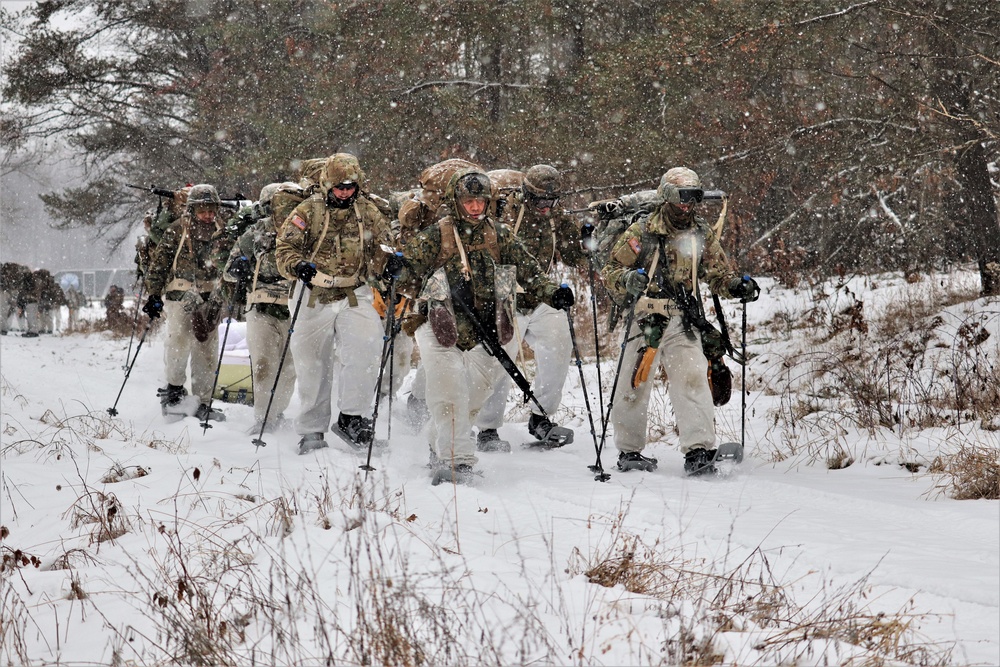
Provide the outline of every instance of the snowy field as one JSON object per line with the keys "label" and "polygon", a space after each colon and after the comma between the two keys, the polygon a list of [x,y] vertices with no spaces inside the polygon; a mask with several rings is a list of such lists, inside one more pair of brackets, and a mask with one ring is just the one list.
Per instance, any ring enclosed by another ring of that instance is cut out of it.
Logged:
{"label": "snowy field", "polygon": [[[299,457],[291,426],[265,437],[268,446],[257,449],[250,443],[251,407],[215,402],[229,418],[205,433],[193,418],[169,425],[162,420],[155,388],[162,385],[162,340],[146,341],[118,405],[118,418],[107,414],[121,388],[127,341],[100,334],[0,338],[2,422],[0,653],[1,664],[549,664],[921,664],[1000,665],[1000,504],[995,500],[955,500],[942,490],[942,477],[930,471],[933,460],[965,445],[998,448],[998,434],[962,417],[952,424],[859,426],[846,411],[830,410],[822,385],[835,376],[805,366],[824,353],[850,349],[849,334],[819,335],[841,315],[849,290],[862,300],[868,321],[895,305],[923,303],[935,290],[975,291],[975,274],[957,274],[909,284],[897,278],[856,279],[843,290],[828,285],[818,313],[815,290],[786,290],[768,282],[760,302],[749,305],[747,460],[714,479],[686,479],[661,378],[655,391],[652,442],[644,452],[660,460],[656,473],[616,473],[612,438],[602,459],[612,478],[601,484],[586,467],[596,461],[576,368],[557,420],[576,429],[576,442],[553,452],[522,449],[527,416],[513,401],[501,435],[515,443],[514,452],[480,454],[482,477],[473,486],[429,485],[426,438],[405,425],[405,389],[395,400],[389,448],[373,457],[374,473],[358,470],[364,459],[329,435],[330,448]],[[963,323],[976,321],[991,335],[979,348],[996,364],[1000,303],[974,299],[941,307],[932,337],[959,337]],[[916,374],[889,394],[913,399],[896,412],[915,415],[938,379]],[[734,398],[717,412],[721,440],[740,440],[739,371],[734,368]],[[956,346],[926,344],[921,358],[953,364]],[[726,312],[738,346],[740,309],[734,304]],[[596,365],[584,367],[596,412]],[[606,359],[602,371],[607,395],[615,359]],[[388,435],[384,408],[378,435]],[[594,335],[581,322],[578,336]],[[815,397],[817,410],[802,410]]]}

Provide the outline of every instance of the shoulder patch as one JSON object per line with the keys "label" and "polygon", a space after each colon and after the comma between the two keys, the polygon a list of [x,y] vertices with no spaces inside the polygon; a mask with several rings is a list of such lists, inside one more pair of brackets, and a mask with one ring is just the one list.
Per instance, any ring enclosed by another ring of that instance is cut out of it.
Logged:
{"label": "shoulder patch", "polygon": [[293,215],[290,220],[291,224],[295,226],[304,231],[306,229],[307,225],[304,219],[298,215]]}
{"label": "shoulder patch", "polygon": [[637,256],[641,253],[641,243],[639,237],[633,237],[628,240],[628,245]]}

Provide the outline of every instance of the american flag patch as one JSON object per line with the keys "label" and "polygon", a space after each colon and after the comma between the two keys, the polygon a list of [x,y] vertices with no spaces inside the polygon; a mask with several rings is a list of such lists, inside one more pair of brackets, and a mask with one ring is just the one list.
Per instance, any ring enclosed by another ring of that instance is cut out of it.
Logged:
{"label": "american flag patch", "polygon": [[641,250],[641,244],[639,238],[633,237],[628,240],[628,245],[636,255],[640,254]]}
{"label": "american flag patch", "polygon": [[299,216],[297,215],[292,217],[290,222],[301,230],[305,231],[306,227],[306,222]]}

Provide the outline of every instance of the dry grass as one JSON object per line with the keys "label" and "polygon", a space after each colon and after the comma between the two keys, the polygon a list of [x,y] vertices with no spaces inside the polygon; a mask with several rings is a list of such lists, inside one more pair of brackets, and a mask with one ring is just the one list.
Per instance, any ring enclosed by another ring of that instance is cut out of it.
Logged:
{"label": "dry grass", "polygon": [[888,611],[874,609],[877,599],[866,577],[845,586],[832,589],[825,583],[814,597],[801,602],[795,598],[796,587],[776,577],[766,552],[758,548],[735,567],[726,565],[726,555],[719,563],[687,557],[680,546],[665,545],[658,540],[650,544],[622,529],[627,508],[611,519],[608,546],[586,556],[578,551],[568,571],[572,574],[582,573],[590,582],[607,587],[620,586],[631,593],[654,598],[664,606],[661,614],[668,626],[668,639],[662,651],[668,665],[715,665],[726,660],[716,641],[722,633],[749,633],[753,654],[739,656],[740,664],[825,664],[833,654],[839,656],[839,664],[863,665],[903,664],[908,665],[945,665],[951,662],[951,647],[927,643],[919,634],[918,622],[930,619],[930,615],[914,612],[912,599],[899,609]]}
{"label": "dry grass", "polygon": [[968,500],[983,499],[996,500],[1000,499],[1000,448],[995,445],[966,443],[956,453],[937,457],[928,469],[930,473],[939,477],[939,481],[935,486],[936,492],[958,500]]}

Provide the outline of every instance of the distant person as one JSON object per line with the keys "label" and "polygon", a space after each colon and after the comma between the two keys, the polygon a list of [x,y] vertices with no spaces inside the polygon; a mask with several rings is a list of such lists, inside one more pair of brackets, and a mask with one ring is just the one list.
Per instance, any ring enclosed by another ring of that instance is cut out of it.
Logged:
{"label": "distant person", "polygon": [[16,315],[18,307],[17,303],[20,290],[21,274],[23,267],[13,262],[5,262],[0,267],[0,334],[6,335],[10,327],[10,319],[12,315]]}
{"label": "distant person", "polygon": [[86,299],[75,285],[70,285],[65,291],[65,297],[68,313],[67,327],[66,331],[73,332],[77,330],[79,326],[79,315],[80,309],[86,305]]}
{"label": "distant person", "polygon": [[127,322],[127,318],[123,310],[125,293],[123,289],[117,285],[112,285],[109,289],[104,299],[103,303],[105,308],[107,327],[112,330],[117,330]]}
{"label": "distant person", "polygon": [[24,321],[24,332],[21,337],[34,338],[39,337],[39,290],[37,277],[31,269],[25,267],[21,274],[20,287],[17,299],[18,307],[22,310]]}

